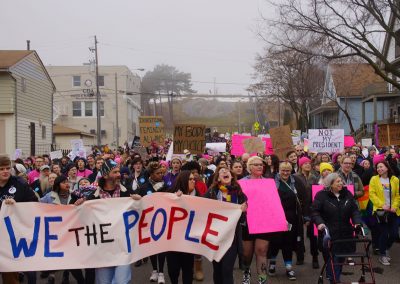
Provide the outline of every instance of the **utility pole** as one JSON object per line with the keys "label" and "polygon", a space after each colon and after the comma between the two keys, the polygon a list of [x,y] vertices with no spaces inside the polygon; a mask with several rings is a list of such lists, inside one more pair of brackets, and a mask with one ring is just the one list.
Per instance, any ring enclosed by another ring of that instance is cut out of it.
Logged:
{"label": "utility pole", "polygon": [[238,102],[238,134],[242,133],[240,131],[241,118],[240,103],[240,99]]}
{"label": "utility pole", "polygon": [[118,95],[117,78],[117,73],[115,73],[115,103],[116,107],[115,111],[116,115],[116,146],[119,147],[119,126],[118,109]]}
{"label": "utility pole", "polygon": [[100,149],[101,145],[101,124],[100,105],[100,95],[98,77],[98,59],[97,38],[98,37],[94,36],[95,44],[94,53],[95,51],[95,66],[96,86],[96,100],[97,120],[97,145]]}

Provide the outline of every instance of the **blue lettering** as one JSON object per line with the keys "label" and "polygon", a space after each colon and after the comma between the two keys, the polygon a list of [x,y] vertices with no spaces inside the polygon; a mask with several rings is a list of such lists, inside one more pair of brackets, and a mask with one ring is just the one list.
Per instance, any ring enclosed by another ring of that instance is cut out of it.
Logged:
{"label": "blue lettering", "polygon": [[56,216],[58,217],[44,217],[45,229],[45,239],[44,256],[47,257],[63,257],[65,253],[61,252],[51,252],[50,249],[50,240],[58,240],[58,236],[56,235],[51,235],[50,232],[50,222],[62,222],[62,217],[60,216]]}
{"label": "blue lettering", "polygon": [[10,218],[8,216],[4,218],[4,220],[9,236],[14,258],[18,258],[20,256],[21,250],[23,250],[24,256],[27,257],[31,257],[35,255],[37,247],[38,242],[38,238],[40,226],[40,217],[35,217],[34,226],[33,238],[29,247],[28,246],[26,238],[21,238],[18,243],[17,243],[15,235]]}
{"label": "blue lettering", "polygon": [[[167,215],[166,211],[162,208],[160,208],[156,210],[153,216],[150,228],[151,237],[156,241],[161,237],[165,230],[166,229]],[[157,215],[159,214],[157,213],[161,213],[163,217],[163,221],[162,226],[160,231],[157,235],[154,233],[154,229]]]}
{"label": "blue lettering", "polygon": [[[127,245],[127,249],[130,254],[131,250],[131,241],[129,233],[129,230],[133,228],[135,226],[139,219],[139,214],[137,211],[133,210],[122,213],[124,214],[123,215],[123,216],[125,228],[125,233]],[[135,218],[133,222],[131,223],[129,223],[129,218],[130,216],[134,216]]]}
{"label": "blue lettering", "polygon": [[190,238],[190,233],[193,222],[195,215],[195,211],[191,210],[190,213],[189,218],[188,225],[186,229],[185,238],[186,240],[191,241],[197,243],[199,243],[199,239],[198,239],[191,237]]}

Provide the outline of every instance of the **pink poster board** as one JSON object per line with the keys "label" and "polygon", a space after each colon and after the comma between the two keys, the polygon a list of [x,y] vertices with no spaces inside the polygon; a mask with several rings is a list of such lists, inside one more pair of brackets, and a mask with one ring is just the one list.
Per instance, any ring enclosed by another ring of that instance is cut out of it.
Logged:
{"label": "pink poster board", "polygon": [[[231,150],[231,154],[236,156],[240,156],[246,152],[244,147],[243,144],[243,140],[247,139],[252,137],[252,136],[236,134],[232,136]],[[271,139],[272,138],[262,137],[262,140],[265,141],[266,145],[265,154],[270,155],[274,153],[273,151]]]}
{"label": "pink poster board", "polygon": [[[312,185],[312,201],[314,201],[314,199],[317,193],[325,188],[324,187],[323,185]],[[347,185],[347,189],[354,195],[354,185]],[[316,226],[314,223],[314,236],[316,236],[318,235],[318,231]]]}
{"label": "pink poster board", "polygon": [[[242,188],[248,199],[247,220],[249,229],[249,233],[253,234],[275,232],[287,231],[287,222],[276,187],[274,179],[249,179],[247,180],[243,179],[238,181]],[[266,214],[266,208],[268,208],[267,215]]]}

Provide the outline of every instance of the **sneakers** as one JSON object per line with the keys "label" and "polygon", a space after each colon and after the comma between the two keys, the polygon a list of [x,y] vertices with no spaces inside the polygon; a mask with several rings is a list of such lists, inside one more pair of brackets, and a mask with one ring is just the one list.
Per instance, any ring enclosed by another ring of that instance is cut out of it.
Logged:
{"label": "sneakers", "polygon": [[289,280],[292,281],[296,280],[295,272],[292,270],[288,270],[290,271],[286,271],[286,274]]}
{"label": "sneakers", "polygon": [[276,265],[274,264],[269,264],[268,271],[268,275],[273,276],[277,275],[276,274]]}
{"label": "sneakers", "polygon": [[354,266],[355,264],[355,262],[353,258],[349,257],[348,259],[347,257],[347,264],[351,266]]}
{"label": "sneakers", "polygon": [[158,273],[158,284],[165,284],[165,278],[163,273]]}
{"label": "sneakers", "polygon": [[391,256],[389,255],[389,251],[386,251],[386,256],[389,262],[391,261]]}
{"label": "sneakers", "polygon": [[381,264],[387,266],[391,265],[390,264],[390,261],[387,256],[380,256],[382,257],[378,257],[380,258],[378,259]]}
{"label": "sneakers", "polygon": [[153,270],[151,275],[150,277],[150,281],[153,282],[157,282],[158,280],[158,275],[159,275],[157,270]]}
{"label": "sneakers", "polygon": [[243,274],[242,283],[243,284],[251,284],[251,274],[249,270],[245,270]]}
{"label": "sneakers", "polygon": [[257,284],[266,284],[267,283],[267,279],[260,276],[258,279],[258,280]]}

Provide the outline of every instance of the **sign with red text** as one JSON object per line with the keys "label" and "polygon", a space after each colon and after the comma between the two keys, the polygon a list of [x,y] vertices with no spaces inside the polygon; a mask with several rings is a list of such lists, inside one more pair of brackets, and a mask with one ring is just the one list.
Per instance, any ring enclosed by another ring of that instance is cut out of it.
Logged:
{"label": "sign with red text", "polygon": [[320,153],[324,152],[327,153],[331,153],[342,152],[344,148],[344,129],[308,129],[309,151],[311,152]]}
{"label": "sign with red text", "polygon": [[171,193],[154,193],[136,201],[130,198],[116,198],[86,201],[81,206],[32,203],[19,203],[12,205],[2,205],[0,216],[0,231],[3,235],[0,239],[0,272],[58,270],[104,267],[128,264],[152,255],[168,251],[177,251],[202,255],[211,261],[221,259],[232,244],[237,223],[242,213],[239,205],[191,196],[178,197]]}

